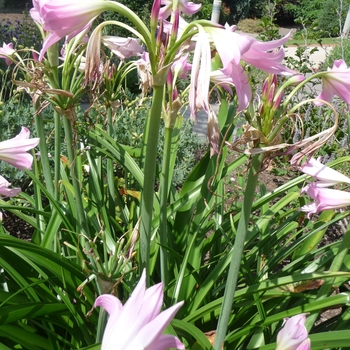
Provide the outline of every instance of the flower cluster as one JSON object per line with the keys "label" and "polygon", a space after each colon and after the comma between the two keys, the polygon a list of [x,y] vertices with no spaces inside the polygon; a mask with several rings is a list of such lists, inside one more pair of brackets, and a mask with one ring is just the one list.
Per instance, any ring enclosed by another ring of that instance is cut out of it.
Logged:
{"label": "flower cluster", "polygon": [[[213,152],[218,150],[219,134],[217,118],[210,106],[208,99],[210,84],[219,85],[231,93],[234,86],[237,97],[239,110],[246,109],[252,98],[252,93],[248,78],[241,62],[245,62],[269,73],[275,74],[290,75],[295,73],[282,64],[284,56],[283,44],[289,39],[289,35],[279,40],[268,42],[261,42],[247,35],[238,34],[235,27],[217,25],[210,22],[204,23],[197,22],[187,23],[181,18],[181,14],[189,15],[199,11],[201,6],[185,0],[177,1],[159,0],[154,2],[151,15],[151,26],[158,26],[149,32],[138,22],[137,30],[127,27],[138,39],[102,36],[103,23],[96,28],[89,39],[86,52],[86,81],[96,80],[101,71],[100,54],[101,43],[106,46],[121,59],[132,56],[142,56],[137,64],[142,75],[143,84],[149,87],[167,84],[170,100],[166,110],[175,115],[181,105],[178,95],[176,80],[184,77],[190,66],[188,51],[195,50],[192,65],[189,98],[192,118],[196,119],[197,110],[204,109],[208,115],[208,133]],[[89,27],[96,16],[106,10],[118,10],[128,15],[127,9],[116,3],[102,0],[92,1],[78,0],[74,2],[67,0],[58,1],[48,0],[34,0],[30,13],[32,17],[42,29],[45,37],[39,60],[43,60],[48,49],[62,38],[69,40]],[[220,64],[213,68],[212,52],[217,52]],[[164,120],[170,120],[168,124],[173,125],[173,117],[169,116]],[[227,42],[231,43],[228,47]]]}

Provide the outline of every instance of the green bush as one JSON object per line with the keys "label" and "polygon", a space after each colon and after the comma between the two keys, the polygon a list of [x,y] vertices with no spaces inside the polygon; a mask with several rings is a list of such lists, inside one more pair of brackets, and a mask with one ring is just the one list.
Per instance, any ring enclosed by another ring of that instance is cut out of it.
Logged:
{"label": "green bush", "polygon": [[349,67],[350,63],[350,44],[349,40],[344,40],[342,44],[343,45],[336,46],[332,49],[326,57],[325,61],[323,64],[322,68],[323,70],[327,70],[327,68],[332,67],[335,60],[343,59]]}
{"label": "green bush", "polygon": [[[141,0],[129,0],[131,1],[123,0],[116,1],[126,6],[140,17],[147,27],[149,24],[151,7],[153,2],[145,2]],[[96,24],[101,23],[108,20],[114,20],[122,22],[131,26],[133,26],[131,22],[127,20],[124,16],[112,11],[105,11],[100,15]],[[130,32],[123,28],[112,25],[104,27],[104,34],[107,35],[126,37],[131,36]]]}
{"label": "green bush", "polygon": [[[147,116],[151,106],[151,101],[147,98],[142,101],[136,96],[129,96],[129,102],[127,101],[124,106],[119,108],[114,119],[114,138],[116,142],[133,147],[138,148],[142,146],[143,133]],[[175,165],[172,183],[175,186],[181,186],[183,182],[198,160],[201,155],[205,152],[207,145],[205,140],[193,132],[193,121],[186,118],[180,132],[180,140]],[[159,164],[161,164],[164,145],[164,124],[162,119],[161,121],[162,125],[160,129],[160,133],[158,149],[158,156]],[[91,119],[97,122],[103,122],[105,119],[103,110],[91,110]],[[85,131],[81,129],[81,134]],[[101,117],[101,120],[96,119]]]}
{"label": "green bush", "polygon": [[[326,0],[323,4],[322,8],[317,19],[319,30],[323,33],[323,37],[331,36],[332,37],[339,36],[339,34],[342,30],[342,27],[345,21],[348,9],[350,2],[349,0],[342,0],[342,6],[340,6],[341,2],[332,0]],[[339,21],[339,16],[341,13],[341,28]]]}
{"label": "green bush", "polygon": [[[146,100],[141,104],[132,103],[128,106],[119,109],[115,117],[114,130],[114,139],[119,143],[134,147],[141,147],[143,132],[147,114],[150,107],[150,101]],[[193,168],[199,157],[206,149],[206,144],[203,139],[193,132],[193,121],[186,119],[180,133],[180,141],[173,178],[173,185],[180,186],[188,174]],[[15,136],[19,133],[21,126],[26,126],[31,132],[31,137],[37,137],[34,125],[34,111],[30,102],[26,101],[19,103],[17,99],[13,98],[1,106],[0,123],[0,129],[2,132],[0,136],[0,141],[6,140]],[[0,174],[8,179],[16,186],[21,186],[21,182],[25,181],[25,174],[4,162],[0,162]],[[52,108],[45,108],[41,116],[45,121],[47,135],[51,135],[53,128],[53,112]],[[89,118],[94,123],[104,122],[104,112],[100,109],[91,109]],[[47,140],[48,150],[50,153],[54,152],[53,145],[53,139],[49,136]],[[161,164],[163,147],[163,143],[160,142],[158,150],[158,157]],[[84,122],[84,113],[79,109],[78,114],[78,122]],[[87,129],[85,127],[80,131],[83,139],[84,133]],[[163,140],[164,128],[161,128],[161,135],[160,139]],[[62,145],[64,145],[64,136],[62,133]],[[85,125],[84,123],[78,123],[78,125]]]}

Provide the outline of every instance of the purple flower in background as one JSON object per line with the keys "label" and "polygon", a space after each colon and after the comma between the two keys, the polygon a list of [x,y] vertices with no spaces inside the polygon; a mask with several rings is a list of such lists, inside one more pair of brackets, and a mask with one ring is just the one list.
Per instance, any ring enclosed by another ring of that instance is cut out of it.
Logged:
{"label": "purple flower in background", "polygon": [[133,350],[137,349],[152,350],[165,350],[170,348],[185,349],[184,345],[180,342],[178,338],[172,335],[161,334],[170,322],[184,302],[180,302],[160,313],[163,300],[163,284],[161,283],[146,289],[146,276],[144,270],[139,282],[127,302],[123,305],[117,297],[105,294],[98,297],[95,302],[95,306],[101,306],[109,313],[109,318],[104,332],[101,350]]}
{"label": "purple flower in background", "polygon": [[[330,102],[335,94],[348,104],[350,104],[350,70],[344,61],[340,59],[341,60],[335,60],[332,68],[328,68],[326,72],[321,72],[322,82],[322,92],[318,95],[317,99]],[[315,101],[315,105],[322,105],[323,103],[319,101]]]}
{"label": "purple flower in background", "polygon": [[276,350],[310,350],[311,348],[310,341],[306,327],[304,325],[306,318],[306,314],[304,313],[302,314],[293,316],[293,317],[285,319],[285,323],[283,327],[279,332],[277,336],[277,345]]}
{"label": "purple flower in background", "polygon": [[33,158],[31,154],[27,153],[27,151],[37,146],[40,140],[39,138],[33,138],[29,139],[30,131],[26,127],[22,127],[21,132],[15,137],[11,139],[0,142],[0,160],[4,161],[16,167],[21,170],[27,169],[31,169]]}

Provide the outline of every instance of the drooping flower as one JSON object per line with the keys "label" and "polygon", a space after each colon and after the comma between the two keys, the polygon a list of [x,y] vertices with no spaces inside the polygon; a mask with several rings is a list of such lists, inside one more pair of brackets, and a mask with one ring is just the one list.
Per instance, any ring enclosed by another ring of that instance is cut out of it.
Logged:
{"label": "drooping flower", "polygon": [[[182,13],[186,15],[190,15],[194,14],[199,11],[202,5],[200,4],[196,4],[192,2],[188,2],[187,0],[176,0],[177,4],[177,9],[181,15]],[[160,5],[166,5],[162,7],[161,6],[159,13],[159,19],[166,19],[170,16],[173,9],[173,6],[174,0],[162,0]]]}
{"label": "drooping flower", "polygon": [[43,23],[43,29],[49,33],[44,40],[39,59],[40,61],[48,48],[63,38],[69,35],[73,36],[78,34],[88,26],[95,17],[105,10],[106,0],[77,0],[73,1],[69,0],[62,0],[58,1],[52,0],[33,0],[34,9],[31,12],[31,17],[39,23]]}
{"label": "drooping flower", "polygon": [[330,189],[318,186],[317,183],[311,183],[303,188],[302,192],[310,196],[314,201],[313,203],[306,205],[300,208],[301,211],[306,212],[309,219],[313,213],[314,214],[330,209],[339,209],[345,207],[350,206],[350,193],[345,191]]}
{"label": "drooping flower", "polygon": [[[332,68],[328,68],[326,72],[321,72],[322,82],[322,92],[318,95],[317,99],[330,102],[335,94],[348,104],[350,104],[350,70],[344,61],[340,59],[341,60],[335,60]],[[320,101],[314,101],[315,105],[321,105],[324,104]]]}
{"label": "drooping flower", "polygon": [[335,170],[331,168],[326,166],[319,161],[314,158],[311,158],[306,162],[299,167],[299,170],[317,179],[317,187],[325,187],[334,185],[340,183],[344,182],[346,183],[350,183],[350,178]]}
{"label": "drooping flower", "polygon": [[102,39],[103,44],[107,47],[117,56],[123,61],[128,58],[135,56],[140,56],[144,52],[144,48],[141,45],[139,39],[128,37],[128,38],[113,36],[103,36]]}
{"label": "drooping flower", "polygon": [[285,323],[283,327],[279,332],[277,336],[277,345],[276,350],[310,350],[311,348],[310,341],[306,327],[304,325],[306,318],[306,314],[304,313],[302,314],[293,316],[293,317],[285,319]]}
{"label": "drooping flower", "polygon": [[33,138],[29,139],[30,131],[26,127],[22,127],[21,132],[15,137],[11,139],[0,142],[0,160],[4,161],[16,167],[21,170],[27,169],[31,169],[33,158],[31,154],[27,153],[27,151],[37,146],[40,140],[39,138]]}
{"label": "drooping flower", "polygon": [[102,295],[97,298],[95,302],[95,306],[101,306],[109,313],[109,318],[104,332],[101,350],[133,350],[138,349],[151,350],[164,350],[169,348],[186,349],[176,336],[162,334],[165,329],[184,302],[180,302],[160,313],[163,300],[163,284],[161,283],[146,289],[146,278],[145,271],[143,271],[141,278],[135,289],[128,300],[123,307],[119,299],[111,295]]}
{"label": "drooping flower", "polygon": [[3,43],[3,45],[4,46],[0,47],[0,58],[4,58],[5,59],[5,63],[9,66],[11,65],[12,61],[9,57],[13,55],[15,52],[15,50],[13,48],[13,43],[8,43],[10,44]]}
{"label": "drooping flower", "polygon": [[0,196],[7,197],[12,197],[18,195],[21,191],[21,189],[19,188],[9,188],[10,184],[11,185],[4,177],[0,176]]}
{"label": "drooping flower", "polygon": [[193,58],[191,74],[191,80],[189,96],[189,101],[191,112],[191,117],[195,120],[197,120],[197,113],[200,109],[204,109],[209,115],[209,102],[208,98],[209,90],[210,79],[211,63],[211,56],[209,40],[204,30],[201,26],[198,26],[198,36]]}

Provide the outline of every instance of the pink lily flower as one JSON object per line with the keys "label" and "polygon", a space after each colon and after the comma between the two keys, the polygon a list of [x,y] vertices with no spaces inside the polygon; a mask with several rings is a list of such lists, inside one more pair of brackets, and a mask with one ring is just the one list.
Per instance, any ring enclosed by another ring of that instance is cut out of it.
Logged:
{"label": "pink lily flower", "polygon": [[30,13],[38,23],[43,23],[43,29],[51,33],[45,38],[40,55],[39,60],[42,60],[43,56],[49,47],[68,35],[75,36],[87,27],[95,17],[105,10],[106,0],[77,0],[73,1],[69,0],[62,0],[58,1],[52,0],[33,0],[34,10]]}
{"label": "pink lily flower", "polygon": [[334,185],[340,183],[344,182],[346,183],[350,183],[350,178],[335,170],[324,165],[317,160],[313,158],[311,158],[300,167],[299,166],[299,170],[317,179],[318,180],[316,183],[318,187],[325,187]]}
{"label": "pink lily flower", "polygon": [[13,43],[8,43],[10,44],[3,43],[3,45],[4,46],[0,47],[0,58],[4,58],[7,65],[8,66],[10,66],[12,64],[12,60],[9,57],[13,55],[15,52],[15,50],[13,48]]}
{"label": "pink lily flower", "polygon": [[285,321],[286,321],[283,327],[279,332],[277,336],[277,345],[276,350],[310,350],[311,348],[310,340],[308,337],[308,333],[306,328],[304,325],[306,319],[306,315],[305,313],[297,315],[290,318],[286,318]]}
{"label": "pink lily flower", "polygon": [[[202,5],[200,4],[196,4],[192,2],[188,2],[187,0],[177,0],[177,8],[181,16],[181,13],[188,15],[190,15],[194,14],[199,11]],[[161,0],[161,4],[166,6],[160,8],[158,19],[166,19],[170,16],[173,9],[173,4],[174,0]]]}
{"label": "pink lily flower", "polygon": [[163,300],[163,284],[161,283],[146,289],[146,275],[144,270],[137,286],[124,306],[122,304],[118,298],[107,294],[99,296],[96,300],[94,306],[102,306],[109,314],[109,318],[104,332],[101,349],[128,350],[140,349],[149,350],[164,350],[170,348],[185,349],[184,344],[180,342],[177,337],[170,335],[163,335],[162,333],[183,303],[184,302],[180,302],[160,313]]}
{"label": "pink lily flower", "polygon": [[29,10],[29,13],[32,19],[38,24],[42,27],[44,25],[44,21],[40,14],[40,9],[47,0],[32,0],[33,5],[34,7]]}
{"label": "pink lily flower", "polygon": [[[329,102],[331,101],[333,96],[336,95],[349,105],[350,103],[350,70],[344,61],[340,59],[341,60],[335,60],[332,68],[328,68],[327,71],[322,73],[322,82],[323,88],[322,92],[318,95],[317,99]],[[315,101],[314,104],[317,105],[322,105],[323,103],[319,101]]]}
{"label": "pink lily flower", "polygon": [[140,40],[135,38],[126,38],[114,36],[103,36],[102,39],[103,44],[107,47],[117,56],[123,61],[128,58],[135,56],[140,56],[145,50],[140,44]]}
{"label": "pink lily flower", "polygon": [[[281,39],[268,42],[260,42],[249,36],[236,33],[236,26],[230,26],[226,25],[225,29],[221,27],[211,27],[206,29],[213,41],[222,62],[223,67],[221,70],[235,85],[239,103],[238,110],[244,110],[248,105],[251,99],[252,94],[248,79],[241,65],[241,60],[246,62],[268,73],[288,75],[295,73],[280,63],[284,60],[284,52],[282,45],[290,38],[290,33]],[[230,45],[226,45],[229,41]],[[277,51],[272,51],[278,49]]]}
{"label": "pink lily flower", "polygon": [[174,75],[173,78],[173,83],[175,84],[178,77],[182,79],[186,79],[188,71],[189,72],[192,68],[192,64],[188,63],[188,59],[189,53],[182,55],[177,59],[176,59],[172,65],[171,69]]}
{"label": "pink lily flower", "polygon": [[314,201],[313,203],[304,206],[300,208],[300,210],[307,213],[307,217],[310,218],[312,214],[314,214],[330,209],[339,209],[345,207],[350,206],[350,193],[348,192],[337,190],[325,188],[318,186],[317,183],[311,183],[303,188],[302,191],[309,195]]}
{"label": "pink lily flower", "polygon": [[281,63],[285,57],[285,53],[283,48],[283,44],[289,40],[291,33],[288,33],[287,35],[280,39],[267,42],[263,42],[255,40],[254,41],[247,52],[242,53],[242,60],[250,64],[259,69],[271,74],[288,75],[296,74],[294,73],[296,72],[286,67]]}
{"label": "pink lily flower", "polygon": [[29,139],[30,131],[26,127],[22,127],[21,132],[15,137],[11,139],[0,142],[0,159],[16,167],[21,170],[27,169],[31,169],[33,158],[31,154],[27,153],[27,151],[37,146],[40,140],[39,138],[33,138]]}
{"label": "pink lily flower", "polygon": [[11,185],[4,177],[0,176],[0,196],[7,197],[12,197],[18,195],[21,191],[21,189],[19,188],[11,188],[13,189],[7,188]]}

